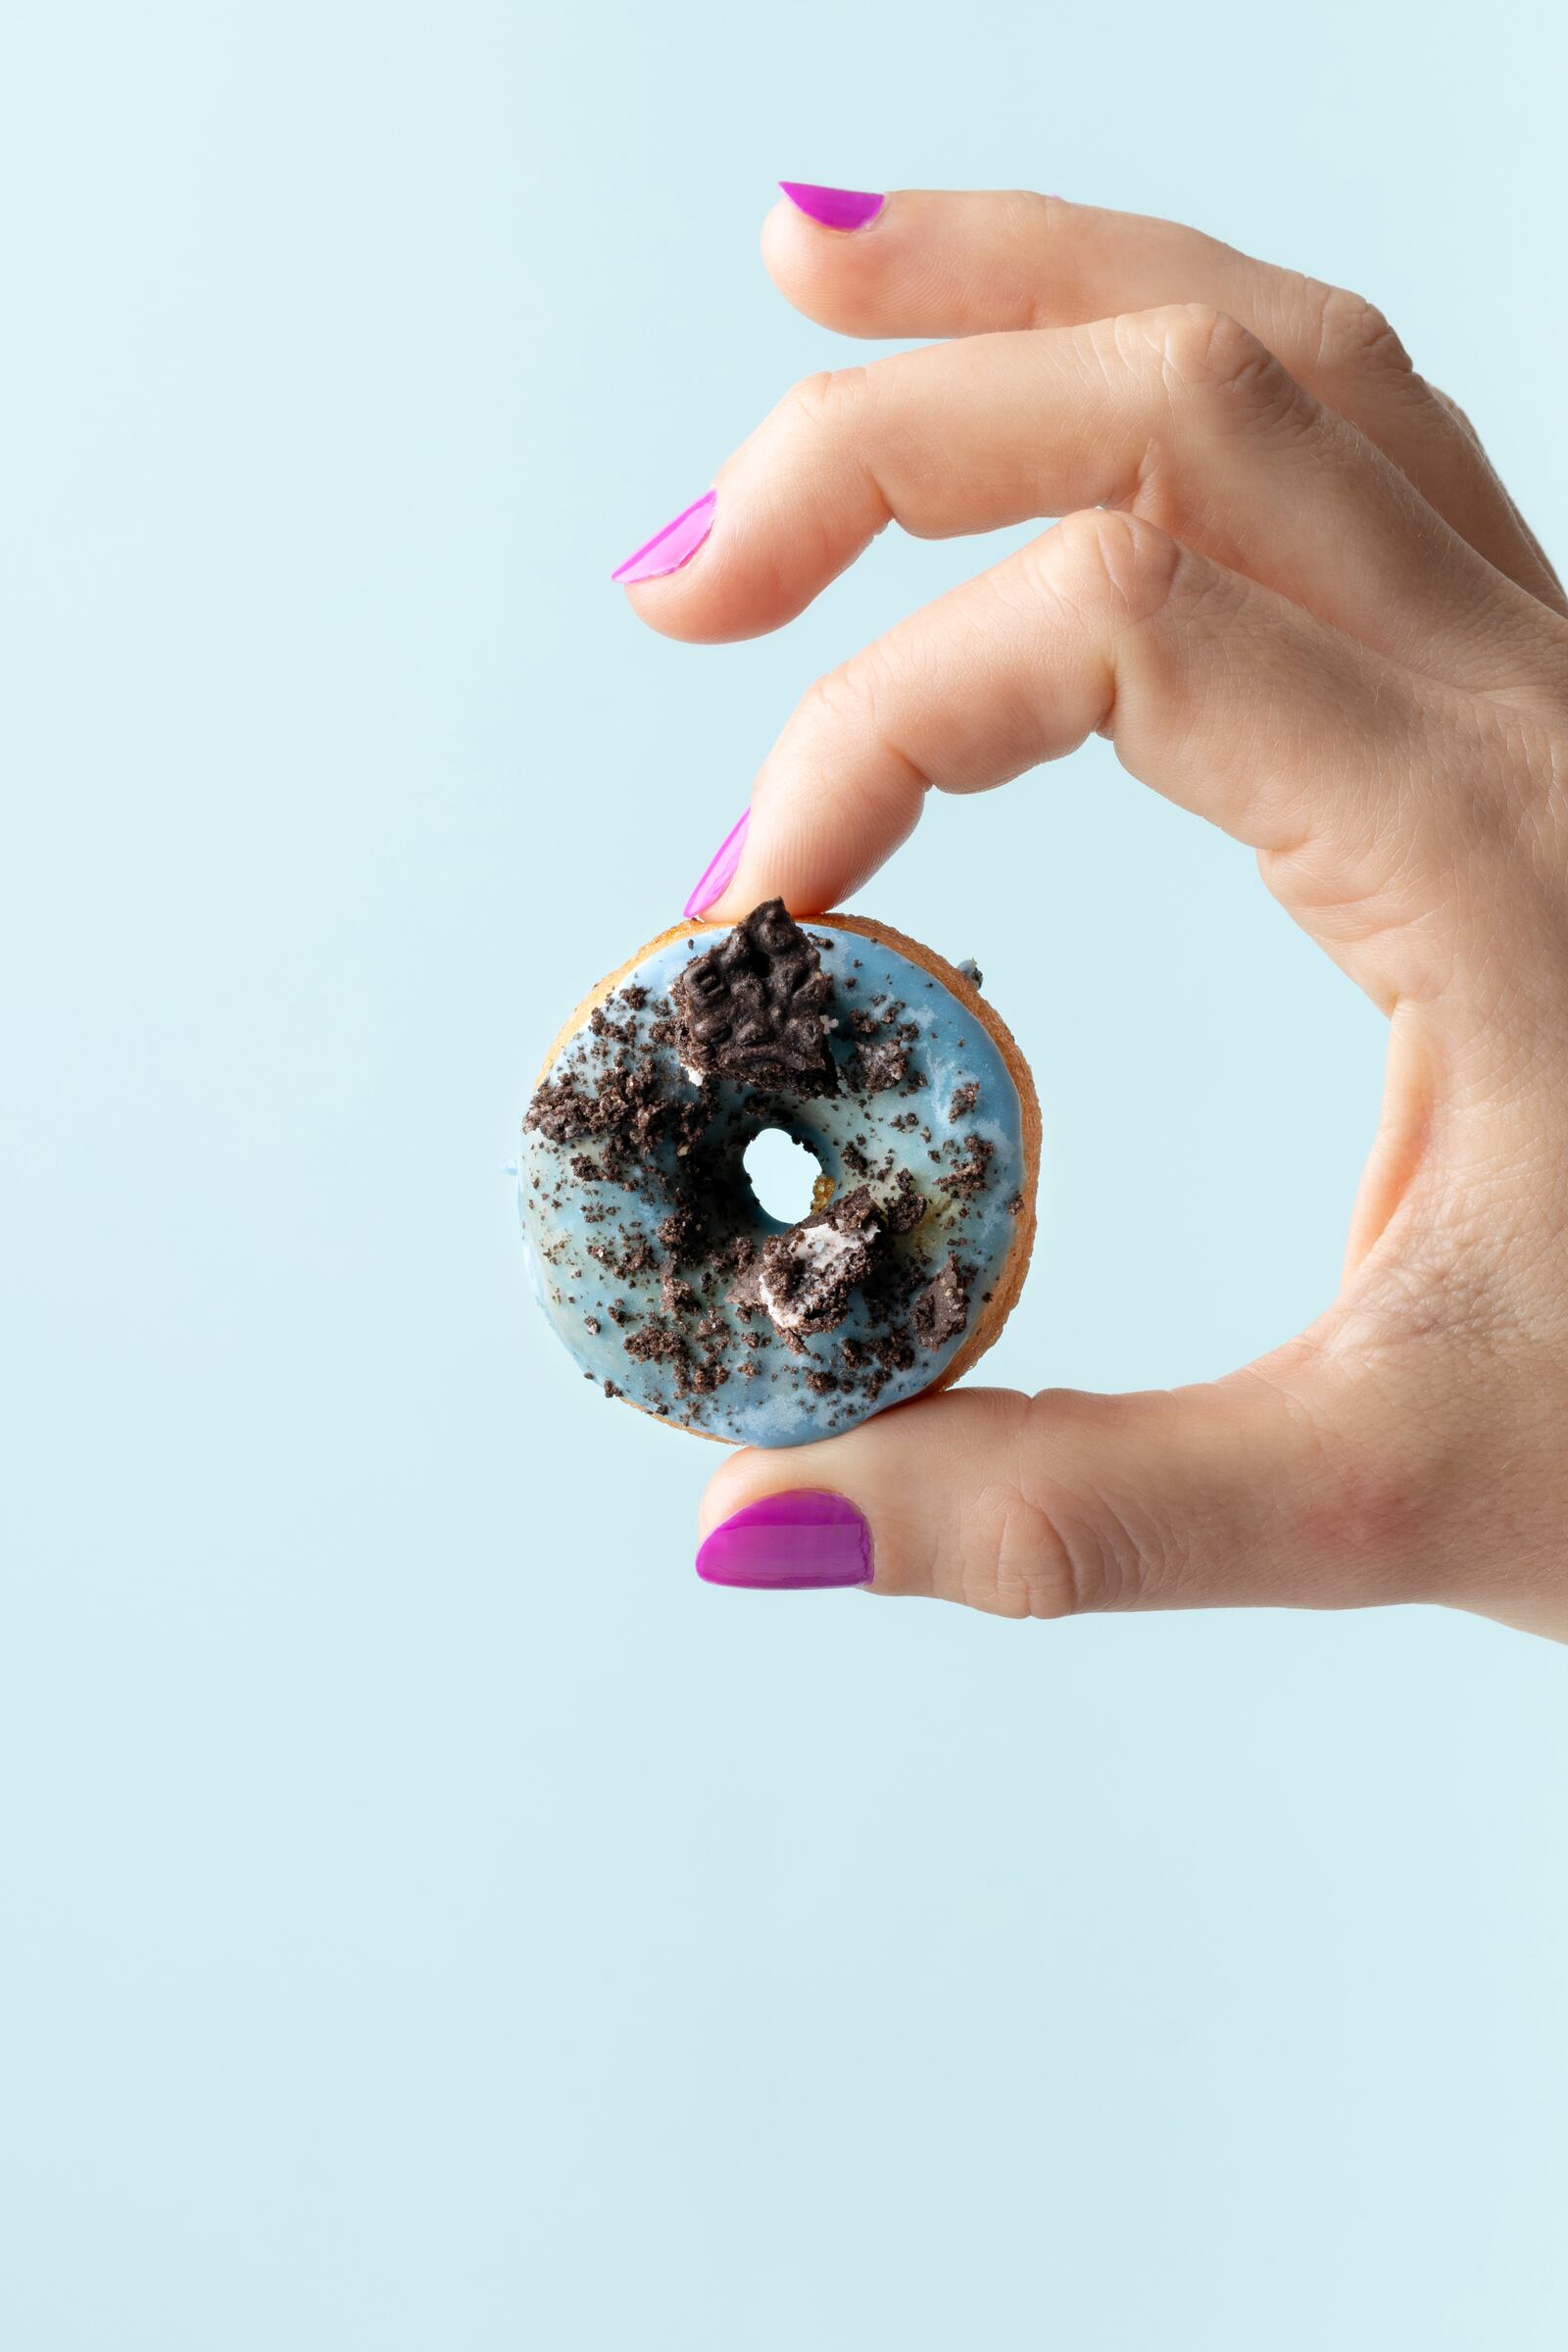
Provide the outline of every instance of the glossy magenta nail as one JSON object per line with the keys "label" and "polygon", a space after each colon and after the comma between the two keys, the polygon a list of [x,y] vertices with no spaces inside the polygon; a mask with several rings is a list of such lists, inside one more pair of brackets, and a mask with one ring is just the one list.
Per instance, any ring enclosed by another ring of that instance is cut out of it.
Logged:
{"label": "glossy magenta nail", "polygon": [[872,1551],[869,1525],[849,1499],[826,1491],[807,1490],[774,1494],[743,1507],[711,1533],[699,1549],[697,1575],[713,1584],[760,1590],[832,1589],[864,1585],[872,1579]]}
{"label": "glossy magenta nail", "polygon": [[726,890],[738,869],[748,831],[751,812],[749,807],[725,837],[694,887],[683,908],[685,918],[694,919],[702,915]]}
{"label": "glossy magenta nail", "polygon": [[710,489],[612,572],[612,581],[626,585],[664,576],[679,569],[697,554],[711,530],[717,492]]}
{"label": "glossy magenta nail", "polygon": [[852,232],[868,224],[878,217],[886,202],[884,194],[822,186],[810,183],[780,181],[779,186],[800,212],[818,224],[835,231]]}

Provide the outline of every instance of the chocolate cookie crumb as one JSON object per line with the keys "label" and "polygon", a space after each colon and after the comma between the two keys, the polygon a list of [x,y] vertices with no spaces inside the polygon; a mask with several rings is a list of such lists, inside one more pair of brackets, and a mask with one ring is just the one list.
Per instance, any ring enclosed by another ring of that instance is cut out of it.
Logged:
{"label": "chocolate cookie crumb", "polygon": [[678,1316],[694,1313],[699,1305],[698,1296],[691,1285],[667,1266],[662,1277],[661,1298],[666,1312]]}
{"label": "chocolate cookie crumb", "polygon": [[875,1096],[904,1084],[908,1076],[909,1060],[907,1046],[891,1040],[880,1040],[874,1043],[864,1042],[858,1045],[850,1064],[849,1082],[854,1090]]}
{"label": "chocolate cookie crumb", "polygon": [[694,1261],[700,1253],[702,1238],[702,1220],[690,1203],[682,1202],[662,1220],[657,1229],[658,1240],[675,1266]]}
{"label": "chocolate cookie crumb", "polygon": [[897,1180],[897,1192],[885,1209],[890,1231],[896,1235],[906,1235],[923,1220],[928,1204],[908,1169],[900,1169]]}
{"label": "chocolate cookie crumb", "polygon": [[658,1069],[651,1062],[627,1068],[612,1066],[606,1069],[596,1090],[586,1091],[575,1071],[545,1082],[535,1092],[523,1124],[541,1131],[550,1141],[561,1144],[601,1137],[615,1152],[641,1158],[671,1131],[674,1106],[665,1096]]}
{"label": "chocolate cookie crumb", "polygon": [[625,1353],[635,1360],[670,1362],[682,1357],[685,1350],[679,1334],[666,1324],[652,1320],[625,1342]]}
{"label": "chocolate cookie crumb", "polygon": [[960,1199],[969,1200],[978,1194],[989,1180],[990,1164],[994,1156],[994,1147],[979,1135],[972,1133],[963,1139],[962,1147],[967,1156],[945,1170],[937,1180],[944,1190]]}
{"label": "chocolate cookie crumb", "polygon": [[969,1289],[973,1279],[973,1270],[963,1266],[950,1253],[935,1276],[916,1297],[910,1315],[915,1336],[924,1348],[935,1350],[959,1334],[967,1322]]}

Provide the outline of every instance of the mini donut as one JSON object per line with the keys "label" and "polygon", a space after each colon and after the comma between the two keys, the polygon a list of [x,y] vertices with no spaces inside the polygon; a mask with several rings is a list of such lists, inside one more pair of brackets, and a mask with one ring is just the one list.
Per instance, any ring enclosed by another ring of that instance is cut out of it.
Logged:
{"label": "mini donut", "polygon": [[[801,927],[775,899],[731,927],[685,922],[660,935],[600,983],[574,1010],[548,1053],[522,1127],[518,1202],[529,1276],[546,1315],[586,1377],[656,1417],[720,1442],[783,1448],[844,1432],[875,1412],[959,1378],[996,1339],[1022,1286],[1034,1239],[1041,1116],[1028,1064],[972,977],[885,924],[840,914]],[[813,1153],[821,1168],[808,1216],[788,1226],[762,1209],[744,1167],[745,1148],[763,1129],[779,1128]]]}

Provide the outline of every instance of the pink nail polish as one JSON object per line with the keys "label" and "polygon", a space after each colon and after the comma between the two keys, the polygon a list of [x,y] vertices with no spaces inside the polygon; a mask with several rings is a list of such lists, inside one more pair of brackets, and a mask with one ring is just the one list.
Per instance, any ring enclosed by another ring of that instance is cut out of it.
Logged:
{"label": "pink nail polish", "polygon": [[873,1574],[870,1532],[864,1517],[847,1498],[826,1491],[807,1490],[771,1495],[742,1508],[712,1532],[700,1548],[696,1564],[698,1576],[709,1583],[758,1590],[840,1589],[869,1583]]}
{"label": "pink nail polish", "polygon": [[818,224],[838,232],[852,232],[867,225],[877,218],[887,202],[884,194],[836,188],[808,183],[779,181],[779,186],[801,213]]}
{"label": "pink nail polish", "polygon": [[694,887],[683,908],[685,918],[694,919],[701,915],[722,896],[738,869],[748,831],[751,812],[749,807],[725,837]]}
{"label": "pink nail polish", "polygon": [[711,530],[716,492],[710,489],[612,572],[612,582],[628,584],[662,577],[679,569],[695,556]]}

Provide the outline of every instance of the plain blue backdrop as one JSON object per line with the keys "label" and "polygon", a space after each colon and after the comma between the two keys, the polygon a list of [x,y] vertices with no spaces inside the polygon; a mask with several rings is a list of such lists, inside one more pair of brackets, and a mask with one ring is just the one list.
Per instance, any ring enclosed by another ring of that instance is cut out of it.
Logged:
{"label": "plain blue backdrop", "polygon": [[[694,652],[642,632],[606,577],[833,341],[781,304],[755,253],[773,179],[1023,185],[1178,217],[1373,295],[1477,421],[1548,545],[1564,555],[1561,29],[1543,6],[678,7],[314,0],[11,1],[0,35],[3,1295],[0,1678],[0,2339],[24,2352],[481,2352],[526,2346],[715,2352],[1063,2346],[1067,2352],[1545,2352],[1568,2335],[1568,1666],[1561,1651],[1458,1616],[1235,1614],[1016,1627],[923,1604],[709,1591],[690,1567],[708,1448],[594,1397],[529,1308],[504,1166],[540,1054],[576,993],[671,916],[812,675],[983,560],[976,546],[886,542],[777,639]],[[943,804],[863,903],[954,956],[974,954],[1033,1058],[1048,1115],[1041,1249],[991,1377],[1120,1388],[1210,1375],[1293,1331],[1327,1299],[1380,1088],[1381,1021],[1268,901],[1246,855],[1133,786],[1102,746],[983,802]]]}

